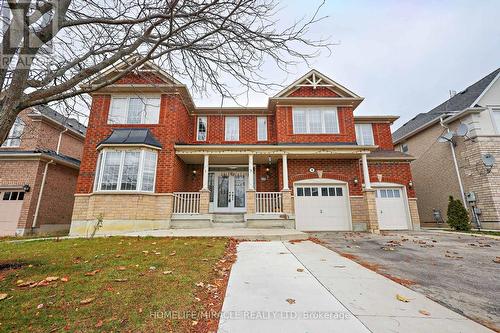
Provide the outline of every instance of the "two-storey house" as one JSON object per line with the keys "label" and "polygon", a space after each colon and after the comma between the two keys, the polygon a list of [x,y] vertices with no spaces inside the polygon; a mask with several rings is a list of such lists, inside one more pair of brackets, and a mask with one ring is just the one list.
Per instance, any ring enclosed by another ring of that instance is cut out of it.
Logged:
{"label": "two-storey house", "polygon": [[0,146],[0,236],[65,233],[69,231],[75,192],[86,127],[75,119],[61,114],[47,106],[38,106],[24,110],[20,113],[9,133],[7,140]]}
{"label": "two-storey house", "polygon": [[[167,228],[204,228],[217,226],[267,228],[295,228],[306,231],[325,230],[374,230],[414,229],[420,227],[410,168],[411,156],[393,150],[390,126],[397,118],[393,116],[354,116],[354,110],[364,99],[314,69],[269,99],[268,105],[261,107],[196,107],[187,87],[153,64],[147,64],[111,85],[94,92],[83,156],[77,187],[71,234],[80,235],[90,233],[101,216],[103,223],[100,233],[110,234],[119,232]],[[101,74],[106,78],[111,72]]]}

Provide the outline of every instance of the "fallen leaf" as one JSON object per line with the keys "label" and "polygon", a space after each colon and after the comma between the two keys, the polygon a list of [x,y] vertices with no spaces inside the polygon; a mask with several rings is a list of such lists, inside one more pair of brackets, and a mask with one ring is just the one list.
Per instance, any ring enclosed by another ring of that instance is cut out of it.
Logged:
{"label": "fallen leaf", "polygon": [[125,278],[118,278],[113,280],[116,282],[126,282],[129,280]]}
{"label": "fallen leaf", "polygon": [[100,273],[100,269],[95,270],[90,272],[88,272],[83,275],[87,276],[93,276],[97,274],[99,271]]}
{"label": "fallen leaf", "polygon": [[397,294],[396,297],[396,299],[402,302],[410,302],[408,301],[410,300],[405,297],[399,294]]}
{"label": "fallen leaf", "polygon": [[102,327],[103,323],[103,320],[100,320],[96,323],[95,328],[99,328]]}
{"label": "fallen leaf", "polygon": [[305,270],[301,268],[299,268],[298,267],[297,272],[302,272]]}
{"label": "fallen leaf", "polygon": [[151,266],[150,265],[149,270],[156,270],[156,267],[155,266]]}
{"label": "fallen leaf", "polygon": [[126,270],[126,267],[124,266],[120,266],[116,268],[118,269],[116,270],[122,271]]}
{"label": "fallen leaf", "polygon": [[295,299],[294,299],[289,298],[285,300],[290,304],[295,304],[296,303]]}
{"label": "fallen leaf", "polygon": [[165,275],[172,274],[172,271],[164,271],[163,274]]}
{"label": "fallen leaf", "polygon": [[197,285],[195,286],[200,287],[204,287],[204,283],[202,282],[200,282],[195,284]]}
{"label": "fallen leaf", "polygon": [[493,262],[498,263],[500,263],[500,257],[495,257],[497,258],[493,259]]}
{"label": "fallen leaf", "polygon": [[175,251],[171,253],[168,255],[172,256],[176,255],[176,252]]}
{"label": "fallen leaf", "polygon": [[40,309],[44,307],[44,304],[38,304],[37,307],[37,309]]}
{"label": "fallen leaf", "polygon": [[50,277],[46,277],[45,280],[45,281],[50,282],[51,282],[59,280],[59,277],[55,276],[48,276]]}
{"label": "fallen leaf", "polygon": [[17,286],[23,288],[21,287],[26,287],[31,285],[35,283],[34,281],[28,281],[24,282],[23,280],[18,280]]}
{"label": "fallen leaf", "polygon": [[147,254],[150,252],[146,250],[145,250],[143,251],[142,252],[142,253]]}
{"label": "fallen leaf", "polygon": [[197,325],[198,321],[192,321],[192,326],[193,326]]}
{"label": "fallen leaf", "polygon": [[81,304],[83,305],[88,304],[94,301],[96,299],[94,298],[86,298],[88,299],[84,299],[80,301],[80,305]]}
{"label": "fallen leaf", "polygon": [[154,242],[150,244],[155,245],[158,243]]}
{"label": "fallen leaf", "polygon": [[68,282],[69,280],[69,278],[67,277],[62,277],[60,280],[63,282]]}
{"label": "fallen leaf", "polygon": [[418,313],[420,313],[426,316],[430,316],[430,313],[427,311],[422,309],[418,311],[420,312]]}
{"label": "fallen leaf", "polygon": [[8,296],[8,294],[4,293],[0,293],[0,300],[3,300],[7,298]]}

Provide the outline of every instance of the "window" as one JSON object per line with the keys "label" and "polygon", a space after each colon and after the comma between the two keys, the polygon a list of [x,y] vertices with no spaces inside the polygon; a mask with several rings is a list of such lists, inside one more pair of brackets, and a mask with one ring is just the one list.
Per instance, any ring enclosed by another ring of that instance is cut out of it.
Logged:
{"label": "window", "polygon": [[337,114],[337,108],[333,107],[298,107],[293,109],[292,113],[293,123],[293,134],[334,134],[339,133],[338,119]]}
{"label": "window", "polygon": [[266,141],[268,140],[267,121],[267,117],[257,117],[257,137],[258,141]]}
{"label": "window", "polygon": [[372,124],[356,124],[355,127],[356,136],[356,140],[358,145],[374,145],[374,139],[373,135]]}
{"label": "window", "polygon": [[197,141],[206,141],[207,135],[207,117],[205,116],[201,116],[197,118]]}
{"label": "window", "polygon": [[113,97],[111,103],[108,121],[109,124],[159,124],[160,101],[160,97],[144,97],[136,96],[132,97],[126,96],[121,97]]}
{"label": "window", "polygon": [[496,128],[497,133],[500,134],[500,109],[493,109],[492,113],[493,117],[494,124]]}
{"label": "window", "polygon": [[3,195],[2,200],[7,201],[22,201],[24,198],[24,192],[4,192]]}
{"label": "window", "polygon": [[98,167],[95,188],[96,191],[136,191],[153,192],[154,188],[156,168],[157,153],[153,151],[143,149],[141,150],[105,150],[101,152],[98,163]]}
{"label": "window", "polygon": [[228,141],[239,141],[239,117],[226,117],[225,120],[225,140]]}
{"label": "window", "polygon": [[400,152],[407,153],[409,149],[407,144],[401,144],[400,148],[401,150],[402,151]]}
{"label": "window", "polygon": [[376,191],[376,197],[385,198],[399,198],[401,197],[401,193],[399,189],[382,189]]}
{"label": "window", "polygon": [[9,132],[8,136],[4,143],[1,145],[4,147],[18,147],[20,146],[21,138],[24,128],[24,123],[18,116],[15,121],[10,131]]}

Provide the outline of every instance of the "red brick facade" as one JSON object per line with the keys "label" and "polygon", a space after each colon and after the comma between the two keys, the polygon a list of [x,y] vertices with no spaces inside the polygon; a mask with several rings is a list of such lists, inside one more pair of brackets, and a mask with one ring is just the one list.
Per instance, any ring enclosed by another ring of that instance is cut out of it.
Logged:
{"label": "red brick facade", "polygon": [[[330,143],[352,145],[356,143],[354,107],[337,106],[339,129],[339,134],[304,134],[298,135],[293,133],[292,106],[277,106],[266,116],[268,120],[268,141],[257,141],[257,115],[239,115],[239,141],[225,142],[225,115],[208,115],[207,140],[202,142],[196,141],[197,114],[188,111],[179,94],[161,94],[159,125],[111,125],[107,124],[111,95],[107,94],[94,94],[89,121],[89,126],[77,188],[77,193],[92,193],[93,184],[98,155],[97,146],[101,141],[108,137],[114,128],[140,127],[149,128],[162,147],[158,154],[155,193],[167,193],[175,191],[199,191],[202,186],[202,165],[188,165],[175,154],[174,144],[291,144]],[[290,189],[294,181],[310,178],[318,178],[318,173],[309,172],[310,167],[322,172],[322,177],[348,181],[351,195],[362,195],[363,176],[359,158],[351,159],[289,159],[288,163],[289,183]],[[376,181],[382,174],[382,181],[403,184],[407,187],[409,196],[414,198],[415,192],[407,186],[411,177],[409,162],[385,162],[383,163],[370,163],[370,172],[372,181]],[[271,165],[257,165],[256,174],[256,191],[278,191],[282,189],[282,162]],[[394,150],[390,130],[390,123],[386,123],[373,123],[373,132],[375,143],[382,150]],[[302,87],[290,93],[289,97],[340,97],[335,91],[322,87],[317,89]],[[144,76],[133,75],[122,79],[119,83],[129,83],[145,84]],[[157,77],[153,76],[155,84]]]}

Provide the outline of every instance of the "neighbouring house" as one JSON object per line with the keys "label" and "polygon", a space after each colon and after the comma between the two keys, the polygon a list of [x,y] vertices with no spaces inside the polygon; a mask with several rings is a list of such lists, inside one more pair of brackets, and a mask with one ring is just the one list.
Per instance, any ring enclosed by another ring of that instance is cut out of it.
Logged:
{"label": "neighbouring house", "polygon": [[15,235],[68,233],[70,226],[76,184],[85,135],[86,127],[75,119],[66,117],[47,106],[37,106],[25,110],[20,113],[11,130],[6,141],[0,146],[0,236]]}
{"label": "neighbouring house", "polygon": [[472,221],[476,224],[478,219],[482,228],[500,229],[500,68],[499,68],[452,97],[427,113],[421,113],[394,132],[393,137],[397,150],[413,155],[416,159],[411,163],[411,167],[416,190],[419,195],[418,209],[423,226],[435,226],[445,221],[449,195],[462,200],[470,212]]}
{"label": "neighbouring house", "polygon": [[[419,228],[416,199],[410,168],[411,156],[393,149],[390,125],[398,118],[394,116],[354,116],[354,110],[364,99],[314,69],[269,99],[268,105],[261,107],[196,107],[186,86],[152,63],[145,63],[140,69],[109,86],[93,93],[88,128],[77,187],[70,235],[84,235],[95,231],[98,221],[103,221],[98,233],[111,234],[120,232],[168,228],[244,227],[255,228],[295,228],[306,231],[325,230],[387,230]],[[97,84],[121,67],[117,66],[91,84]]]}

